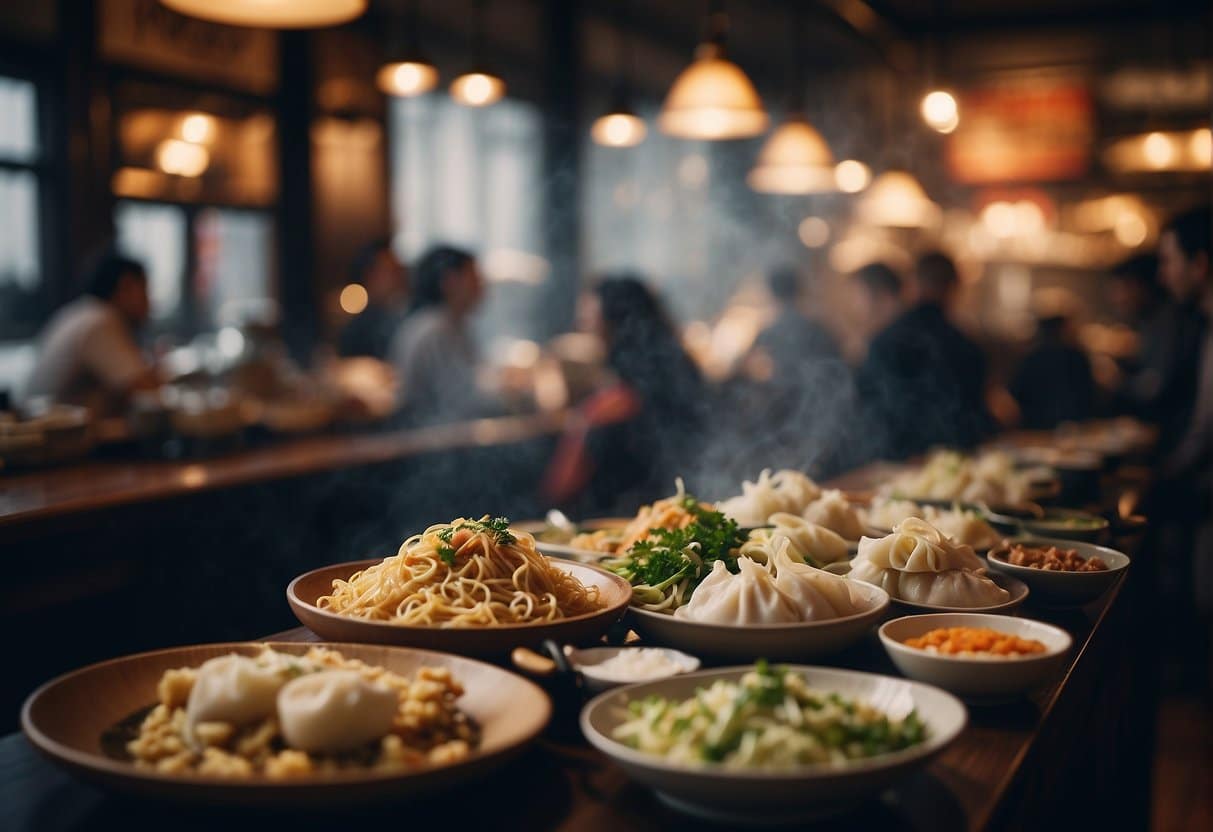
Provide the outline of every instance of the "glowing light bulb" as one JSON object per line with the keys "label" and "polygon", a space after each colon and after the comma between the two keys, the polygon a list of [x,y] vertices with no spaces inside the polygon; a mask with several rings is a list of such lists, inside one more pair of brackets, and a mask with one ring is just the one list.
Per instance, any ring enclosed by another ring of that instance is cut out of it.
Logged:
{"label": "glowing light bulb", "polygon": [[814,216],[808,216],[799,224],[798,233],[799,238],[804,245],[809,248],[819,248],[828,242],[830,235],[830,227],[824,219]]}
{"label": "glowing light bulb", "polygon": [[181,136],[185,141],[196,144],[209,144],[213,138],[215,130],[215,121],[213,117],[204,113],[191,113],[182,120],[181,129]]}
{"label": "glowing light bulb", "polygon": [[1151,168],[1160,169],[1167,167],[1174,160],[1175,150],[1171,137],[1159,132],[1153,132],[1147,135],[1142,146],[1144,157],[1147,163]]}
{"label": "glowing light bulb", "polygon": [[644,121],[634,114],[623,112],[613,112],[602,116],[596,120],[591,130],[591,136],[597,144],[612,147],[629,147],[637,145],[645,138],[647,131]]}
{"label": "glowing light bulb", "polygon": [[1118,215],[1114,223],[1113,232],[1116,240],[1124,246],[1130,248],[1136,247],[1144,243],[1148,235],[1148,228],[1145,222],[1138,214],[1125,212]]}
{"label": "glowing light bulb", "polygon": [[838,163],[835,168],[835,179],[840,190],[847,193],[856,193],[866,188],[870,181],[871,175],[869,168],[861,162],[854,160],[845,160]]}
{"label": "glowing light bulb", "polygon": [[430,64],[419,61],[403,61],[384,65],[377,75],[377,83],[380,89],[387,94],[402,97],[411,97],[421,95],[434,88],[438,81],[438,70]]}
{"label": "glowing light bulb", "polygon": [[1207,168],[1213,166],[1213,131],[1209,128],[1201,128],[1192,132],[1189,142],[1189,153],[1194,164],[1199,167]]}
{"label": "glowing light bulb", "polygon": [[950,133],[955,130],[959,123],[959,114],[957,101],[951,93],[943,90],[933,90],[923,97],[921,104],[921,113],[927,125],[941,133]]}
{"label": "glowing light bulb", "polygon": [[501,99],[505,93],[505,83],[498,77],[481,72],[472,72],[460,76],[452,82],[450,90],[452,96],[457,102],[467,106],[478,107],[487,106]]}
{"label": "glowing light bulb", "polygon": [[209,165],[210,155],[204,146],[177,139],[166,139],[159,144],[156,154],[157,164],[165,173],[187,177],[196,177],[202,174]]}
{"label": "glowing light bulb", "polygon": [[366,309],[369,301],[367,290],[361,285],[354,282],[345,286],[341,291],[339,297],[339,303],[342,310],[351,315],[357,315]]}

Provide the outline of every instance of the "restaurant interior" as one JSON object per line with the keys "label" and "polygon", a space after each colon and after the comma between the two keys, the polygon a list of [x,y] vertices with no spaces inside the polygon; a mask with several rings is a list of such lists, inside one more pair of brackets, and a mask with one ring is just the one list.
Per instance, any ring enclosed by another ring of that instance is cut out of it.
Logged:
{"label": "restaurant interior", "polygon": [[1213,6],[1196,0],[21,0],[0,4],[0,554],[14,573],[0,591],[9,651],[0,698],[0,827],[40,830],[403,822],[511,829],[856,828],[860,829],[1213,829]]}

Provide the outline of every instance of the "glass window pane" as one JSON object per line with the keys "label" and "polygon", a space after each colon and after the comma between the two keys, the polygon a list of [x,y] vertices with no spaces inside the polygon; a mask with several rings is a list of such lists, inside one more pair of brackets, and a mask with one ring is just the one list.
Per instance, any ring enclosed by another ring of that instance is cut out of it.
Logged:
{"label": "glass window pane", "polygon": [[186,259],[186,219],[180,207],[155,203],[119,202],[115,210],[115,222],[119,246],[127,254],[143,263],[148,272],[152,319],[159,321],[171,320],[181,313],[181,292]]}
{"label": "glass window pane", "polygon": [[269,216],[260,212],[218,209],[208,209],[198,215],[195,230],[195,241],[197,249],[196,288],[201,325],[208,326],[238,325],[253,318],[264,319],[265,314],[274,308],[273,277],[273,224]]}
{"label": "glass window pane", "polygon": [[23,162],[32,162],[38,157],[36,110],[36,89],[32,82],[0,76],[0,158],[10,161]]}
{"label": "glass window pane", "polygon": [[0,287],[13,287],[26,291],[35,291],[40,281],[40,263],[38,243],[38,193],[36,177],[31,172],[18,170],[0,170],[0,230]]}

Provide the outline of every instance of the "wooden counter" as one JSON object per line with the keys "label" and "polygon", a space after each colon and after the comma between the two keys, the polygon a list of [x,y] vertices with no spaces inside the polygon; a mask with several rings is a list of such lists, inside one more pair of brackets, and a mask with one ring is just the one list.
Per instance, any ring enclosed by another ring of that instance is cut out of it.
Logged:
{"label": "wooden counter", "polygon": [[[1127,688],[1120,684],[1125,657],[1116,641],[1128,623],[1120,581],[1103,599],[1078,612],[1052,613],[1034,609],[1027,613],[1063,626],[1075,636],[1070,660],[1048,687],[1027,700],[1007,705],[970,708],[970,722],[957,741],[927,768],[884,795],[824,824],[826,829],[953,830],[1052,828],[1069,813],[1088,818],[1106,813],[1110,802],[1124,818],[1128,808],[1123,795],[1107,793],[1108,781],[1096,783],[1090,774],[1076,781],[1073,770],[1076,761],[1089,768],[1099,756],[1129,750],[1120,741],[1117,719],[1131,720],[1133,711],[1121,713]],[[380,810],[354,808],[342,813],[342,824],[365,828],[408,817],[408,827],[549,830],[568,832],[613,832],[617,830],[702,830],[703,824],[669,811],[596,750],[566,733],[553,732],[523,758],[487,779],[432,798]],[[56,829],[102,829],[121,819],[123,829],[218,828],[248,820],[247,816],[205,812],[184,817],[178,810],[133,804],[75,781],[36,754],[20,735],[0,739],[0,800],[16,830],[40,828],[35,820],[54,815],[67,820]],[[895,673],[873,634],[867,642],[825,663],[880,673]],[[279,819],[282,828],[318,828],[330,822],[323,814]],[[314,641],[311,631],[299,629],[269,637],[274,640]]]}
{"label": "wooden counter", "polygon": [[550,414],[490,419],[439,426],[355,435],[325,435],[283,440],[209,459],[181,461],[86,461],[76,465],[25,473],[0,475],[0,540],[17,528],[137,504],[148,504],[200,493],[394,461],[414,455],[460,448],[521,442],[558,431],[564,414]]}

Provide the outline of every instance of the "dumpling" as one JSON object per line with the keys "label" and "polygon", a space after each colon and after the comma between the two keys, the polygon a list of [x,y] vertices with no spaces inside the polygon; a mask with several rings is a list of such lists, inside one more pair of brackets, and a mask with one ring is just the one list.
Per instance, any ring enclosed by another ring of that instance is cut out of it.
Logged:
{"label": "dumpling", "polygon": [[914,573],[874,567],[869,563],[855,564],[850,574],[850,579],[863,581],[884,589],[892,598],[924,605],[955,608],[979,608],[1000,605],[1010,600],[1010,593],[981,572],[964,569],[950,570],[938,573]]}
{"label": "dumpling", "polygon": [[852,615],[863,611],[867,605],[864,598],[856,590],[852,581],[821,570],[807,564],[797,562],[788,555],[789,544],[785,544],[776,550],[771,565],[775,572],[775,586],[795,602],[804,621],[819,621]]}
{"label": "dumpling", "polygon": [[283,736],[289,747],[310,752],[332,753],[355,749],[387,734],[391,728],[399,706],[397,693],[382,685],[371,683],[355,670],[331,670],[301,676],[283,686],[277,696],[277,713]]}
{"label": "dumpling", "polygon": [[914,501],[898,499],[887,497],[877,497],[863,514],[863,518],[871,526],[881,529],[892,529],[904,520],[911,517],[925,517],[924,507]]}
{"label": "dumpling", "polygon": [[808,505],[802,513],[804,519],[833,531],[846,540],[857,540],[863,535],[864,526],[855,509],[839,489],[825,490],[820,497]]}
{"label": "dumpling", "polygon": [[774,526],[774,534],[788,538],[807,562],[821,564],[831,563],[845,560],[850,556],[846,541],[837,532],[793,514],[780,512],[773,515],[769,520]]}
{"label": "dumpling", "polygon": [[790,623],[802,620],[797,604],[777,587],[773,575],[761,564],[747,557],[739,557],[739,573],[735,575],[727,570],[723,561],[715,561],[711,572],[692,594],[690,602],[675,611],[674,616],[704,623],[741,625]]}
{"label": "dumpling", "polygon": [[248,657],[235,654],[229,654],[208,660],[199,667],[186,706],[187,725],[191,727],[202,722],[224,722],[239,726],[254,722],[274,713],[276,698],[285,681],[285,677],[277,667],[268,666]]}
{"label": "dumpling", "polygon": [[974,512],[956,508],[948,510],[927,506],[923,517],[952,540],[976,548],[987,549],[997,544],[1002,537],[983,518]]}
{"label": "dumpling", "polygon": [[811,479],[799,471],[784,469],[772,474],[770,469],[764,469],[755,482],[743,481],[742,494],[717,503],[718,509],[743,527],[754,527],[766,525],[773,514],[780,512],[799,513],[821,493],[819,486]]}
{"label": "dumpling", "polygon": [[956,543],[921,518],[908,518],[897,525],[892,533],[881,538],[862,538],[855,564],[867,562],[880,569],[892,569],[909,572],[939,572],[951,569],[982,569],[985,565],[969,546]]}

